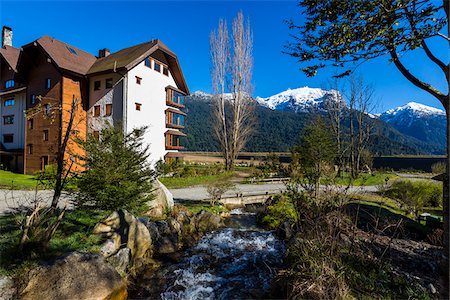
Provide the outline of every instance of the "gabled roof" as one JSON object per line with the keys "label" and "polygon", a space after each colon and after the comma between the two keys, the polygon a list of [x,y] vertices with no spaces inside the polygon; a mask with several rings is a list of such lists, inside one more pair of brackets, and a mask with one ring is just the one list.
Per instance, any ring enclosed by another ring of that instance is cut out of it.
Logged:
{"label": "gabled roof", "polygon": [[152,40],[152,41],[144,43],[120,50],[120,51],[113,53],[104,58],[100,58],[92,65],[87,74],[90,75],[112,71],[121,70],[129,71],[153,53],[158,50],[162,51],[165,55],[175,81],[179,89],[189,95],[189,91],[178,61],[177,56],[159,40]]}
{"label": "gabled roof", "polygon": [[34,45],[38,44],[46,53],[60,69],[70,71],[82,75],[86,75],[89,69],[96,60],[97,58],[93,55],[80,49],[48,36],[43,36],[34,42],[23,47],[25,48]]}
{"label": "gabled roof", "polygon": [[12,70],[17,73],[17,67],[21,50],[20,49],[5,45],[3,48],[0,48],[0,54],[4,59]]}

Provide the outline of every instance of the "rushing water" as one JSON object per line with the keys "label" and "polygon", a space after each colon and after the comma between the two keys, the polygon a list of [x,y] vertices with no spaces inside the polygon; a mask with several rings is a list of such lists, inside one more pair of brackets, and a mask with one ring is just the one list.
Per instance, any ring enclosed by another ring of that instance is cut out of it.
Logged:
{"label": "rushing water", "polygon": [[[265,298],[270,288],[271,282],[276,272],[276,268],[281,265],[284,252],[284,243],[276,238],[272,232],[257,230],[255,223],[255,215],[241,210],[232,210],[229,226],[234,228],[227,228],[209,233],[202,238],[195,246],[188,250],[178,263],[167,266],[158,272],[160,277],[164,277],[164,282],[158,296],[162,299],[251,299]],[[151,298],[156,298],[154,293]]]}

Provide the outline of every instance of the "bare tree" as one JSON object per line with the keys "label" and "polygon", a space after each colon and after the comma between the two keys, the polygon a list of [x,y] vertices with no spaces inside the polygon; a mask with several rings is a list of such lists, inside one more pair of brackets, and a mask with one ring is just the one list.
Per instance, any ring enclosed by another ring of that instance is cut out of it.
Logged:
{"label": "bare tree", "polygon": [[[33,118],[39,114],[43,114],[44,119],[48,119],[52,123],[59,119],[61,122],[58,127],[58,144],[56,164],[56,173],[52,179],[54,182],[54,193],[50,207],[48,207],[36,197],[31,211],[26,217],[21,227],[22,231],[21,238],[19,244],[19,250],[22,250],[26,242],[32,238],[38,241],[43,248],[47,248],[50,241],[63,219],[67,207],[67,203],[59,213],[56,209],[59,203],[60,197],[68,178],[72,172],[72,168],[75,162],[72,155],[70,155],[69,145],[77,140],[78,126],[85,122],[85,118],[76,118],[80,102],[77,98],[73,97],[71,103],[67,105],[59,104],[42,106],[42,102],[44,99],[50,102],[56,102],[52,99],[39,96],[39,104],[27,111],[26,116],[27,119]],[[68,119],[64,118],[64,114],[68,114]],[[68,153],[70,156],[69,163],[67,160]]]}
{"label": "bare tree", "polygon": [[374,107],[374,90],[372,86],[365,83],[363,78],[360,76],[352,76],[350,79],[348,95],[349,107],[350,135],[350,162],[352,178],[356,178],[359,174],[362,168],[361,163],[362,154],[367,150],[368,143],[373,130],[373,125],[370,121],[370,113]]}
{"label": "bare tree", "polygon": [[[215,97],[215,107],[213,117],[216,119],[214,131],[221,147],[225,162],[225,168],[229,170],[233,169],[235,160],[247,142],[253,130],[254,120],[254,102],[251,98],[252,86],[251,82],[253,65],[253,39],[250,27],[249,21],[245,22],[241,11],[233,21],[232,37],[229,41],[227,26],[224,20],[219,21],[219,26],[218,30],[211,33],[210,40],[212,67],[211,73],[212,77],[213,91],[217,94]],[[232,95],[227,98],[226,91],[226,86]],[[229,81],[227,85],[227,78]]]}
{"label": "bare tree", "polygon": [[230,146],[228,132],[228,128],[226,110],[226,101],[225,97],[226,85],[226,79],[230,58],[229,39],[227,25],[226,21],[221,19],[217,31],[213,31],[210,36],[210,51],[212,67],[211,68],[211,73],[214,97],[213,116],[215,120],[214,127],[213,127],[216,137],[220,144],[225,162],[225,166],[229,166],[230,162]]}
{"label": "bare tree", "polygon": [[345,144],[345,133],[343,130],[343,119],[345,116],[346,106],[341,91],[344,89],[339,86],[339,82],[336,78],[329,86],[332,92],[331,96],[325,104],[326,106],[328,117],[330,121],[331,128],[335,137],[337,154],[336,157],[336,163],[338,168],[337,172],[337,176],[340,177],[344,168],[346,155],[348,151],[348,145]]}

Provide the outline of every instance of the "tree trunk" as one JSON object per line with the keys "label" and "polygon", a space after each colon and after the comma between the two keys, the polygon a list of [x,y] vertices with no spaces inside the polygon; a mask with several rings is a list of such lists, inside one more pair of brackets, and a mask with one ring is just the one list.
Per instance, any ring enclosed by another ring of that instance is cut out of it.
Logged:
{"label": "tree trunk", "polygon": [[[445,107],[447,119],[447,148],[446,171],[443,183],[443,205],[444,227],[444,245],[445,261],[442,272],[442,281],[443,289],[441,292],[441,297],[444,299],[448,299],[450,294],[449,291],[449,283],[450,279],[449,275],[449,259],[450,255],[449,250],[449,237],[450,233],[449,214],[449,206],[450,178],[449,174],[450,166],[450,119],[449,103],[448,101]],[[450,99],[446,100],[450,101]]]}

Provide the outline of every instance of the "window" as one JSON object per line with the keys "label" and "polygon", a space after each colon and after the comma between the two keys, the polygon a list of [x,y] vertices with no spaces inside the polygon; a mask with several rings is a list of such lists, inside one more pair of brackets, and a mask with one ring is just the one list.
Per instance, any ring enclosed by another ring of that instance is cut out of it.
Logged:
{"label": "window", "polygon": [[169,71],[167,66],[163,66],[163,74],[167,76],[169,76]]}
{"label": "window", "polygon": [[68,51],[72,54],[74,55],[78,55],[77,54],[76,50],[71,47],[69,47],[67,46]]}
{"label": "window", "polygon": [[143,79],[137,76],[136,77],[136,83],[140,85],[142,80]]}
{"label": "window", "polygon": [[35,95],[31,95],[30,98],[30,104],[33,105],[36,103],[36,96]]}
{"label": "window", "polygon": [[155,61],[154,64],[154,70],[158,72],[161,72],[161,65]]}
{"label": "window", "polygon": [[96,90],[100,90],[101,86],[101,81],[95,81],[94,84],[94,88],[95,92]]}
{"label": "window", "polygon": [[51,109],[50,107],[50,103],[49,105],[48,103],[44,105],[44,114],[47,116],[51,115],[50,114]]}
{"label": "window", "polygon": [[145,66],[149,67],[150,69],[151,67],[151,61],[149,57],[148,56],[145,60]]}
{"label": "window", "polygon": [[105,80],[105,88],[108,89],[113,87],[113,79],[111,78],[109,78]]}
{"label": "window", "polygon": [[184,127],[184,115],[179,114],[171,111],[170,111],[166,113],[166,123],[168,127],[173,127],[175,128]]}
{"label": "window", "polygon": [[34,120],[33,119],[29,119],[27,122],[27,125],[28,129],[33,129],[34,125]]}
{"label": "window", "polygon": [[43,130],[43,139],[44,141],[48,141],[49,137],[49,131],[47,130]]}
{"label": "window", "polygon": [[100,115],[100,105],[95,105],[94,108],[94,117],[99,117]]}
{"label": "window", "polygon": [[3,124],[5,125],[9,125],[14,124],[14,115],[9,115],[7,116],[3,116]]}
{"label": "window", "polygon": [[135,103],[135,107],[137,111],[141,111],[141,105],[143,105],[139,103]]}
{"label": "window", "polygon": [[5,87],[6,89],[14,87],[15,83],[14,80],[8,80],[6,81],[5,82]]}
{"label": "window", "polygon": [[93,135],[96,140],[98,141],[100,137],[100,132],[98,131],[93,131]]}
{"label": "window", "polygon": [[13,143],[13,134],[4,134],[3,137],[3,143]]}
{"label": "window", "polygon": [[105,116],[111,116],[112,112],[112,104],[106,104],[105,109]]}
{"label": "window", "polygon": [[46,89],[50,89],[51,87],[51,79],[47,78],[46,80],[45,87]]}
{"label": "window", "polygon": [[4,101],[4,106],[6,107],[10,106],[14,106],[15,102],[15,100],[13,99],[8,99]]}
{"label": "window", "polygon": [[41,170],[44,171],[46,166],[48,165],[48,156],[42,156],[41,159]]}
{"label": "window", "polygon": [[182,148],[180,141],[180,137],[176,135],[170,134],[166,134],[165,139],[166,137],[166,148],[169,149],[178,149]]}
{"label": "window", "polygon": [[183,102],[183,96],[181,93],[170,88],[168,88],[167,91],[166,100],[166,104],[171,105],[177,107],[184,107]]}
{"label": "window", "polygon": [[32,144],[28,144],[27,147],[27,152],[28,154],[32,154],[33,152],[33,145]]}

